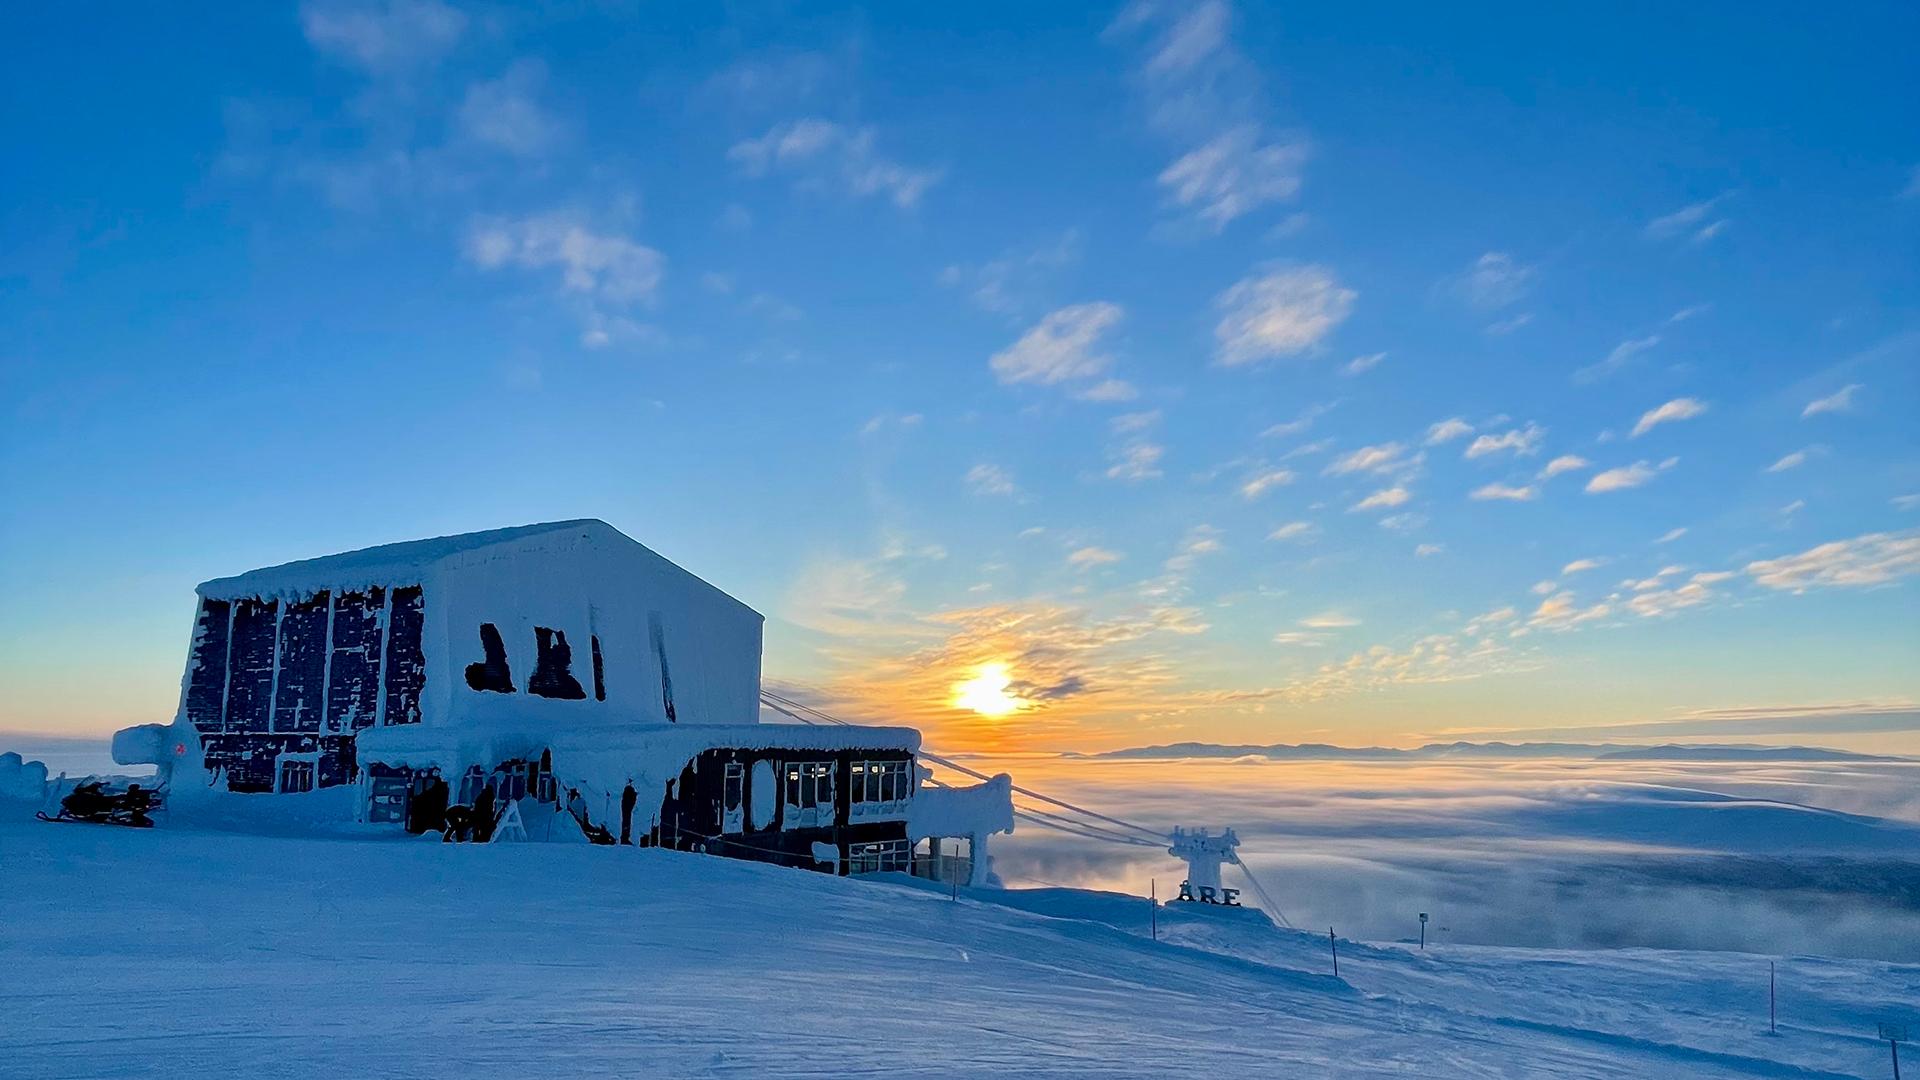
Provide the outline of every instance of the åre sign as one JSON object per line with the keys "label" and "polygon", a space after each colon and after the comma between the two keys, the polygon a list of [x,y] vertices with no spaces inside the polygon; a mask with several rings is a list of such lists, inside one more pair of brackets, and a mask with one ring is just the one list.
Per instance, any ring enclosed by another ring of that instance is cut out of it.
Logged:
{"label": "\u00e5re sign", "polygon": [[1241,890],[1229,888],[1216,889],[1210,886],[1200,886],[1197,891],[1191,887],[1190,882],[1184,880],[1180,886],[1179,894],[1176,899],[1183,902],[1194,902],[1227,906],[1243,906],[1236,900]]}

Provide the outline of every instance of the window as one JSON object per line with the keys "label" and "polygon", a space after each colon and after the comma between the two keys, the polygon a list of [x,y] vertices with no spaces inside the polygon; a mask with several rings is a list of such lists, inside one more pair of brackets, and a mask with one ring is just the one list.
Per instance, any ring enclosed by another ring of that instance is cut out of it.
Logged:
{"label": "window", "polygon": [[834,763],[830,762],[796,762],[787,764],[785,774],[785,801],[784,828],[823,827],[834,825],[835,819]]}
{"label": "window", "polygon": [[904,813],[914,790],[910,761],[855,761],[850,768],[850,820],[879,818]]}
{"label": "window", "polygon": [[280,782],[279,789],[281,793],[310,792],[313,788],[315,763],[311,760],[283,760],[280,764]]}
{"label": "window", "polygon": [[723,775],[722,833],[735,834],[742,832],[744,827],[744,799],[745,769],[741,762],[726,762]]}
{"label": "window", "polygon": [[858,874],[880,872],[905,872],[909,870],[911,861],[911,849],[908,841],[903,839],[878,842],[849,845],[847,863],[849,874]]}

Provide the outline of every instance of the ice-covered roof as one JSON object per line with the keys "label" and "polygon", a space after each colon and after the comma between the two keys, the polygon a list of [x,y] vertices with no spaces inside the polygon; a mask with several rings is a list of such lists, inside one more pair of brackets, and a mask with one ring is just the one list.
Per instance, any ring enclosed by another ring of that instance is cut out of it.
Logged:
{"label": "ice-covered roof", "polygon": [[305,597],[324,589],[355,590],[377,585],[394,586],[420,583],[434,567],[468,556],[481,557],[490,549],[513,547],[563,551],[589,545],[629,545],[738,604],[739,600],[670,562],[600,519],[572,519],[395,543],[276,565],[203,582],[195,590],[202,598],[235,599],[247,597]]}

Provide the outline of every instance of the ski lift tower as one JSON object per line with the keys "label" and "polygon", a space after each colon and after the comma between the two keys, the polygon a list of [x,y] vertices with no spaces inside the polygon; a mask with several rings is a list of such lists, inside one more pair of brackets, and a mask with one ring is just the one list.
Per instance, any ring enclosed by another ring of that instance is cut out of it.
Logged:
{"label": "ski lift tower", "polygon": [[1175,826],[1168,853],[1188,863],[1188,882],[1196,895],[1204,888],[1216,893],[1221,889],[1221,868],[1223,864],[1240,864],[1236,852],[1239,842],[1234,830],[1229,826],[1216,835],[1204,827],[1190,830]]}

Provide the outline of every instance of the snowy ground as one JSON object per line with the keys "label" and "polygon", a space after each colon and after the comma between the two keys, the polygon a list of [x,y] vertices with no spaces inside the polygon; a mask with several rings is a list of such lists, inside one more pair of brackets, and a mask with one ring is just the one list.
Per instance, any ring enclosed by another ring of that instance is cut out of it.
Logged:
{"label": "snowy ground", "polygon": [[9,1076],[570,1076],[846,1075],[1209,1076],[1345,1075],[1591,1077],[1889,1075],[1885,1045],[1872,1040],[1877,1019],[1920,1020],[1920,966],[1794,958],[1780,961],[1780,1035],[1766,1034],[1766,958],[1733,953],[1539,951],[1453,946],[1427,952],[1341,941],[1341,979],[1329,975],[1326,937],[1271,929],[1251,913],[1165,911],[1162,942],[1148,941],[1144,900],[1064,890],[968,894],[958,903],[911,883],[851,880],[670,852],[549,845],[472,847],[403,840],[321,840],[42,824],[0,820],[0,1073]]}

